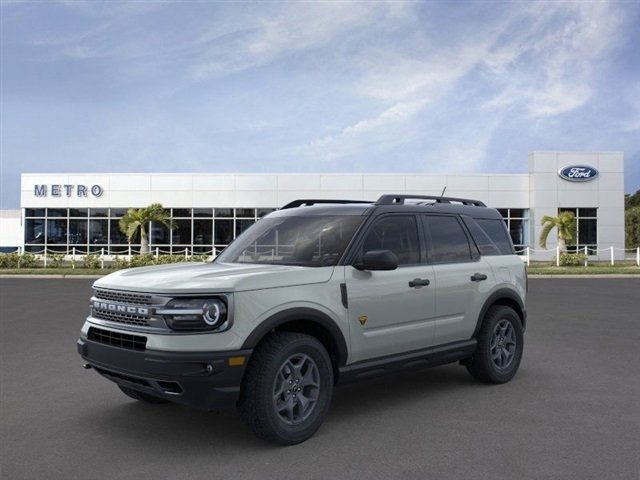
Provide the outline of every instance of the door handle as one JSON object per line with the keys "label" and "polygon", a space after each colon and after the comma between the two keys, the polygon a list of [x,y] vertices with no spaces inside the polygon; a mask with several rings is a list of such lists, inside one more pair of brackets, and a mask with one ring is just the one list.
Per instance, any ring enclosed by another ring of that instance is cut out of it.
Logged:
{"label": "door handle", "polygon": [[431,282],[427,279],[423,279],[417,278],[409,282],[409,286],[412,288],[416,288],[424,286],[428,286]]}
{"label": "door handle", "polygon": [[486,274],[476,273],[470,277],[471,281],[476,282],[482,281],[487,279],[488,278]]}

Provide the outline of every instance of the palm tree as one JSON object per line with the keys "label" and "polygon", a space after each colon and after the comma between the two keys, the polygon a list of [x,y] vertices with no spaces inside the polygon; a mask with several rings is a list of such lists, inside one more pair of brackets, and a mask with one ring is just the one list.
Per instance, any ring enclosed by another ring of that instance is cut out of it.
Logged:
{"label": "palm tree", "polygon": [[160,203],[154,203],[145,208],[138,209],[130,208],[124,216],[119,221],[119,226],[122,233],[128,238],[129,242],[135,241],[139,234],[141,243],[140,254],[149,254],[149,244],[147,228],[150,222],[156,222],[164,225],[170,229],[174,228],[174,223]]}
{"label": "palm tree", "polygon": [[541,220],[541,224],[543,227],[540,236],[539,242],[542,248],[546,249],[546,242],[549,234],[553,228],[557,228],[558,247],[563,253],[566,249],[566,245],[574,240],[576,232],[576,223],[574,214],[567,211],[559,213],[556,217],[547,216],[543,216]]}

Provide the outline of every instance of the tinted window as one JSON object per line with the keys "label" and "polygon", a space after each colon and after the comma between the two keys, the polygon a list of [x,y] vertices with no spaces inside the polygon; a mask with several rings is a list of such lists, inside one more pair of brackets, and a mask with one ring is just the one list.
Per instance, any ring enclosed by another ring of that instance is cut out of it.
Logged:
{"label": "tinted window", "polygon": [[474,219],[468,217],[464,217],[464,221],[468,228],[479,250],[481,255],[485,256],[490,255],[500,255],[501,253],[499,248],[482,228],[478,225]]}
{"label": "tinted window", "polygon": [[384,217],[376,222],[372,228],[368,231],[363,244],[363,253],[373,250],[389,250],[396,254],[400,265],[418,264],[420,260],[419,249],[419,242],[415,217],[411,216],[393,216]]}
{"label": "tinted window", "polygon": [[501,254],[506,255],[514,254],[510,237],[503,220],[481,219],[476,219],[476,221],[493,242],[499,249]]}
{"label": "tinted window", "polygon": [[423,216],[423,220],[427,237],[427,242],[429,249],[429,254],[428,258],[430,263],[443,263],[466,262],[471,261],[471,252],[469,243],[466,235],[460,223],[456,217],[434,216]]}

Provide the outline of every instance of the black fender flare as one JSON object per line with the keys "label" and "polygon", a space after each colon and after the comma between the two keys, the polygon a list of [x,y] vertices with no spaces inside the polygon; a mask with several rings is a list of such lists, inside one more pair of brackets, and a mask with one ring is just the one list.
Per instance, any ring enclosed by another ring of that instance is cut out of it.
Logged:
{"label": "black fender flare", "polygon": [[491,294],[486,300],[478,316],[477,322],[472,337],[475,338],[479,332],[483,319],[485,316],[488,309],[495,303],[501,303],[500,301],[505,299],[510,303],[514,303],[519,307],[516,311],[520,317],[523,329],[526,329],[526,311],[525,306],[520,296],[517,292],[509,288],[500,288]]}
{"label": "black fender flare", "polygon": [[341,330],[333,319],[325,313],[315,309],[306,307],[296,307],[277,312],[266,319],[262,322],[251,332],[242,345],[242,349],[251,349],[255,348],[265,335],[279,326],[292,321],[305,321],[314,323],[325,329],[330,335],[336,347],[336,353],[338,366],[345,366],[348,356],[348,352],[347,343]]}

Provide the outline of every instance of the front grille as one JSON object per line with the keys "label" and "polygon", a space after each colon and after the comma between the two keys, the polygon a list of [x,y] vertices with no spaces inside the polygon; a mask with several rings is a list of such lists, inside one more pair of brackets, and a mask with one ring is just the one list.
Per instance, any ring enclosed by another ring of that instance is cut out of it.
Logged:
{"label": "front grille", "polygon": [[137,293],[120,291],[99,289],[95,289],[94,297],[99,299],[124,303],[128,304],[147,305],[152,304],[152,296],[148,294],[141,294]]}
{"label": "front grille", "polygon": [[93,327],[90,327],[88,333],[88,339],[95,342],[107,345],[128,349],[142,351],[146,350],[146,344],[147,338],[143,336],[133,335],[101,329]]}
{"label": "front grille", "polygon": [[150,326],[149,320],[147,317],[133,314],[119,313],[103,310],[95,309],[94,307],[92,314],[93,317],[99,319],[115,322],[132,325],[141,326]]}

